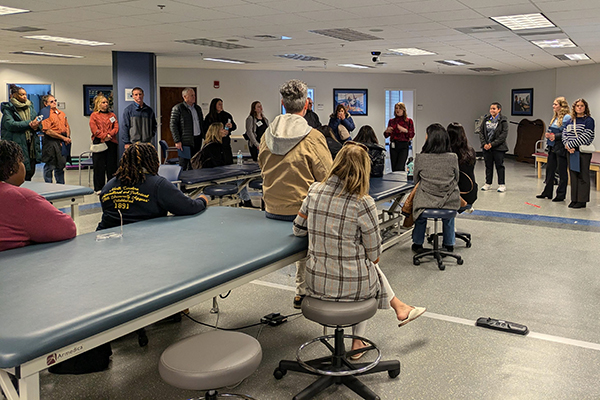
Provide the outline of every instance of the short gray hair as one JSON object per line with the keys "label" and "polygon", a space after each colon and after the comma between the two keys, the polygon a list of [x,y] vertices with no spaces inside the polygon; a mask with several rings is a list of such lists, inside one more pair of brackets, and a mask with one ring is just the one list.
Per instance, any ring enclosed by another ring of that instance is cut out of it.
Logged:
{"label": "short gray hair", "polygon": [[304,107],[306,103],[307,95],[307,84],[299,80],[294,79],[285,83],[280,89],[280,93],[283,100],[283,104],[285,108],[287,113],[297,113],[301,111]]}
{"label": "short gray hair", "polygon": [[182,96],[185,97],[190,91],[194,91],[194,89],[190,87],[186,87],[182,92]]}

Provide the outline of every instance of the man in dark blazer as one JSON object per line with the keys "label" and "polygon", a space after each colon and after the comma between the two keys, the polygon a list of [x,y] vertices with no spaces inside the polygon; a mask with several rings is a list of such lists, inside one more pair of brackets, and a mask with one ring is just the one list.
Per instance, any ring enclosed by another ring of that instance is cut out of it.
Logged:
{"label": "man in dark blazer", "polygon": [[170,120],[170,129],[176,146],[179,151],[179,164],[183,170],[191,169],[191,165],[190,160],[201,148],[203,137],[202,127],[203,123],[203,114],[201,109],[196,103],[196,95],[194,89],[188,87],[183,90],[182,94],[184,101],[176,105],[172,108]]}

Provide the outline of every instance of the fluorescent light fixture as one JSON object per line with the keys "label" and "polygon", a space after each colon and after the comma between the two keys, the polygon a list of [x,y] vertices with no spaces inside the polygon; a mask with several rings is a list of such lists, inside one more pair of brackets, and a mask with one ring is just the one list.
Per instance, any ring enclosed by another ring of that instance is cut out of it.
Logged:
{"label": "fluorescent light fixture", "polygon": [[386,49],[389,51],[404,55],[412,56],[427,55],[435,55],[437,54],[426,50],[425,50],[417,48],[398,48],[396,49]]}
{"label": "fluorescent light fixture", "polygon": [[350,63],[348,64],[337,64],[337,66],[342,67],[352,68],[359,69],[369,69],[374,67],[372,67],[358,64],[354,64]]}
{"label": "fluorescent light fixture", "polygon": [[4,6],[0,6],[0,15],[6,15],[22,13],[27,13],[31,11],[29,10],[21,9],[8,7]]}
{"label": "fluorescent light fixture", "polygon": [[530,42],[541,48],[559,48],[578,47],[569,39],[553,39],[549,40],[535,40]]}
{"label": "fluorescent light fixture", "polygon": [[40,40],[56,42],[63,43],[79,45],[95,46],[114,45],[114,43],[102,42],[79,39],[61,37],[45,35],[35,35],[31,36],[23,36],[23,38]]}
{"label": "fluorescent light fixture", "polygon": [[525,14],[494,17],[489,17],[493,20],[509,29],[514,31],[519,30],[545,28],[554,27],[556,26],[541,13],[534,13],[532,14]]}
{"label": "fluorescent light fixture", "polygon": [[12,61],[10,60],[0,60],[0,63],[9,63]]}
{"label": "fluorescent light fixture", "polygon": [[281,40],[290,40],[293,38],[291,37],[285,36],[281,36]]}
{"label": "fluorescent light fixture", "polygon": [[474,64],[463,60],[440,60],[435,62],[450,66],[460,66],[470,65]]}
{"label": "fluorescent light fixture", "polygon": [[203,58],[203,60],[207,61],[220,62],[224,63],[241,64],[245,64],[248,62],[242,61],[229,59],[215,58],[210,58],[206,57],[208,58]]}
{"label": "fluorescent light fixture", "polygon": [[52,57],[65,58],[85,58],[82,56],[56,53],[52,53],[37,51],[18,51],[16,52],[11,52],[11,54],[21,54],[26,55],[45,56]]}
{"label": "fluorescent light fixture", "polygon": [[590,59],[588,55],[584,53],[582,54],[564,54],[564,56],[568,58],[570,60],[576,61],[583,60],[588,60]]}

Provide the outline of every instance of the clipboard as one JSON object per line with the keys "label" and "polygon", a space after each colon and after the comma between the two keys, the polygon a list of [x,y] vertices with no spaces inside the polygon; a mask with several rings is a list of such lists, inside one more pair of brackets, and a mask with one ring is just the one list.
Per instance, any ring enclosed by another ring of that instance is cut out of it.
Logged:
{"label": "clipboard", "polygon": [[191,147],[189,146],[182,146],[182,150],[177,149],[178,155],[179,157],[187,159],[191,159]]}

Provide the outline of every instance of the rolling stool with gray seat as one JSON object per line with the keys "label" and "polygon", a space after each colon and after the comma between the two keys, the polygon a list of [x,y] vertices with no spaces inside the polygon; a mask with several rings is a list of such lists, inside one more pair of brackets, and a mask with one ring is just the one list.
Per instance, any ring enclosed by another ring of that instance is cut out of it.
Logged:
{"label": "rolling stool with gray seat", "polygon": [[[224,205],[223,200],[224,196],[232,196],[236,195],[237,197],[238,189],[237,184],[229,184],[223,183],[225,184],[217,184],[206,186],[203,190],[204,194],[211,197],[212,199],[217,198],[219,199],[219,206]],[[237,201],[234,203],[237,204]]]}
{"label": "rolling stool with gray seat", "polygon": [[[302,303],[302,311],[305,317],[326,327],[335,327],[335,334],[322,336],[303,344],[297,351],[296,361],[282,360],[274,372],[275,379],[281,379],[289,370],[307,374],[320,375],[318,379],[295,396],[293,400],[301,400],[310,399],[333,384],[343,384],[365,399],[376,400],[381,398],[355,377],[357,376],[387,371],[391,378],[397,377],[400,373],[400,364],[399,360],[381,361],[381,352],[372,341],[358,336],[344,334],[343,328],[355,325],[372,317],[376,313],[378,303],[375,298],[356,302],[344,302],[326,301],[307,296]],[[315,342],[322,342],[332,354],[323,357],[307,361],[301,359],[301,351]],[[351,363],[348,357],[367,351],[376,350],[377,356],[373,362]],[[360,339],[371,346],[356,350],[345,351],[344,338]],[[333,347],[328,341],[333,338]]]}
{"label": "rolling stool with gray seat", "polygon": [[445,270],[445,266],[443,263],[443,257],[446,256],[454,257],[456,260],[458,265],[462,265],[464,261],[460,255],[448,251],[442,250],[442,246],[440,244],[440,240],[441,236],[438,230],[438,222],[442,219],[456,218],[457,210],[439,209],[425,209],[422,213],[420,217],[434,220],[434,233],[431,235],[433,239],[433,249],[424,251],[424,252],[413,255],[413,265],[420,265],[421,261],[421,258],[431,256],[435,258],[438,264],[438,268],[441,270]]}
{"label": "rolling stool with gray seat", "polygon": [[162,379],[169,384],[182,389],[206,391],[205,396],[198,399],[212,400],[222,397],[235,397],[250,400],[254,398],[245,395],[227,394],[219,394],[215,389],[236,384],[247,378],[256,371],[262,359],[262,350],[259,342],[253,337],[240,332],[220,331],[216,330],[186,338],[170,346],[162,353],[159,363],[159,372]]}
{"label": "rolling stool with gray seat", "polygon": [[264,211],[265,209],[264,201],[262,197],[262,190],[263,180],[262,178],[258,178],[249,182],[248,185],[251,189],[257,190],[261,192],[261,210]]}

